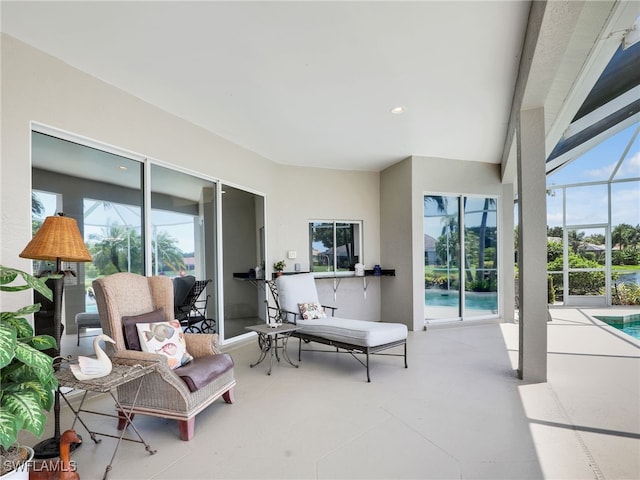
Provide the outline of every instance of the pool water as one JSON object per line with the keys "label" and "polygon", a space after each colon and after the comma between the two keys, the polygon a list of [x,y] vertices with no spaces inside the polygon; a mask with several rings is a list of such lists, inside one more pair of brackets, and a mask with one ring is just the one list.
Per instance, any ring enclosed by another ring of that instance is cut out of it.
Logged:
{"label": "pool water", "polygon": [[640,313],[621,316],[602,316],[596,315],[595,317],[613,327],[637,339],[640,339]]}
{"label": "pool water", "polygon": [[616,328],[618,328],[629,335],[637,339],[640,339],[640,321],[635,321],[637,322],[627,323],[620,327],[616,326]]}
{"label": "pool water", "polygon": [[[488,310],[493,312],[497,311],[497,292],[466,292],[465,297],[465,308],[475,310]],[[424,299],[425,307],[436,306],[457,307],[459,303],[459,291],[436,289],[426,289]]]}

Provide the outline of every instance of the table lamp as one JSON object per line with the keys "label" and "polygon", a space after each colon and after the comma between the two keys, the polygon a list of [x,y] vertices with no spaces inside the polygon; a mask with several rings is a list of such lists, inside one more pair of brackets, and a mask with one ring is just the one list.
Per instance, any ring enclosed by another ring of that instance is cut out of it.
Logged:
{"label": "table lamp", "polygon": [[[62,268],[62,262],[87,262],[92,261],[92,257],[85,245],[76,221],[60,212],[57,216],[48,216],[33,238],[19,255],[19,257],[38,260],[56,261],[56,274],[62,274],[59,278],[54,279],[53,297],[54,317],[54,337],[56,342],[55,357],[60,356],[60,345],[62,330],[61,316],[64,282],[64,272]],[[60,432],[60,395],[57,389],[55,393],[54,406],[55,428],[54,437],[39,442],[34,448],[36,458],[51,458],[59,456]],[[58,362],[54,361],[54,369],[58,367]]]}

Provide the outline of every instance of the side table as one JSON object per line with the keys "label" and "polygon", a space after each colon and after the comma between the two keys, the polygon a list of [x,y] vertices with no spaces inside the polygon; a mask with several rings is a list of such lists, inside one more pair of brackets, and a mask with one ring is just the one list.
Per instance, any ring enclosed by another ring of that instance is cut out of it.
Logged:
{"label": "side table", "polygon": [[265,359],[268,353],[270,363],[267,375],[271,374],[274,355],[279,363],[280,357],[278,353],[278,341],[281,340],[282,357],[291,365],[298,369],[298,365],[293,363],[289,357],[287,350],[287,342],[292,333],[301,328],[294,323],[281,323],[274,327],[273,324],[262,324],[245,327],[246,329],[257,333],[259,344],[261,351],[259,359],[249,366],[252,368],[259,364]]}
{"label": "side table", "polygon": [[[76,421],[79,421],[95,443],[100,443],[102,439],[97,439],[96,435],[104,436],[118,439],[117,443],[110,461],[105,470],[103,480],[107,478],[121,441],[125,440],[144,444],[146,450],[151,454],[157,453],[145,441],[133,422],[132,412],[133,408],[127,409],[120,404],[115,393],[117,387],[132,381],[138,381],[134,404],[146,375],[156,369],[155,364],[140,364],[132,365],[118,364],[116,359],[112,365],[112,370],[109,375],[95,379],[79,381],[68,368],[61,369],[55,372],[59,387],[84,390],[80,404],[76,410],[61,390],[60,394],[75,416],[71,429],[75,426]],[[124,416],[126,423],[119,436],[90,430],[81,417],[81,412],[120,419]],[[86,397],[89,391],[99,393],[109,393],[116,404],[119,415],[89,410],[83,408]],[[132,427],[138,438],[126,438],[124,435],[128,426]]]}

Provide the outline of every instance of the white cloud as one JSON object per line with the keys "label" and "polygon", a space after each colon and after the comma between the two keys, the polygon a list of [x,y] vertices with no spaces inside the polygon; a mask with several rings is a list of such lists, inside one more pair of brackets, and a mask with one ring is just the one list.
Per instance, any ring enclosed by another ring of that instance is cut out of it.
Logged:
{"label": "white cloud", "polygon": [[618,175],[621,175],[627,177],[640,177],[640,151],[634,153],[631,157],[626,159],[623,163],[620,170]]}
{"label": "white cloud", "polygon": [[585,170],[583,174],[587,177],[599,179],[608,179],[613,171],[616,164],[612,162],[612,164],[607,165],[597,169]]}

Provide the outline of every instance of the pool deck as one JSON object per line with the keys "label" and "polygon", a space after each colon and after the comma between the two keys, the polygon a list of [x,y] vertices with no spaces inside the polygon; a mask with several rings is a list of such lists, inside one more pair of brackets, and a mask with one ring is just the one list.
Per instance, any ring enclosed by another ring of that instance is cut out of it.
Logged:
{"label": "pool deck", "polygon": [[[588,459],[592,472],[585,472],[585,478],[606,479],[640,479],[640,341],[599,320],[595,316],[621,316],[640,312],[638,307],[616,307],[609,308],[550,308],[552,320],[548,325],[548,383],[520,387],[523,403],[530,418],[541,417],[544,421],[532,422],[532,432],[545,478],[579,478],[575,470],[564,473],[557,470],[557,465],[567,465],[566,459],[558,457],[567,454],[566,450],[555,450],[556,442],[563,436],[572,435],[583,456]],[[548,415],[554,409],[558,418]]]}
{"label": "pool deck", "polygon": [[[401,368],[396,357],[376,357],[372,384],[365,381],[362,367],[347,355],[306,352],[299,369],[279,364],[271,377],[263,369],[250,367],[259,351],[255,339],[231,348],[237,382],[234,406],[218,401],[198,415],[196,434],[192,442],[179,442],[176,423],[141,415],[135,421],[158,454],[150,456],[141,448],[121,448],[108,480],[214,479],[304,479],[315,480],[358,479],[511,480],[636,480],[640,478],[640,342],[592,316],[626,314],[628,308],[550,308],[552,319],[548,324],[548,382],[531,384],[517,379],[519,324],[513,322],[468,324],[410,332],[408,338],[409,369]],[[105,438],[99,446],[88,439],[74,454],[83,479],[100,478],[113,452],[114,439]],[[106,394],[90,400],[97,411],[113,410],[113,402]],[[61,426],[71,425],[72,414],[63,406]],[[115,423],[96,418],[96,424],[116,432]],[[54,422],[48,421],[44,438],[51,436]],[[76,345],[75,335],[69,336],[69,354]],[[82,339],[81,347],[91,348],[91,339]],[[24,444],[35,444],[29,433]]]}

